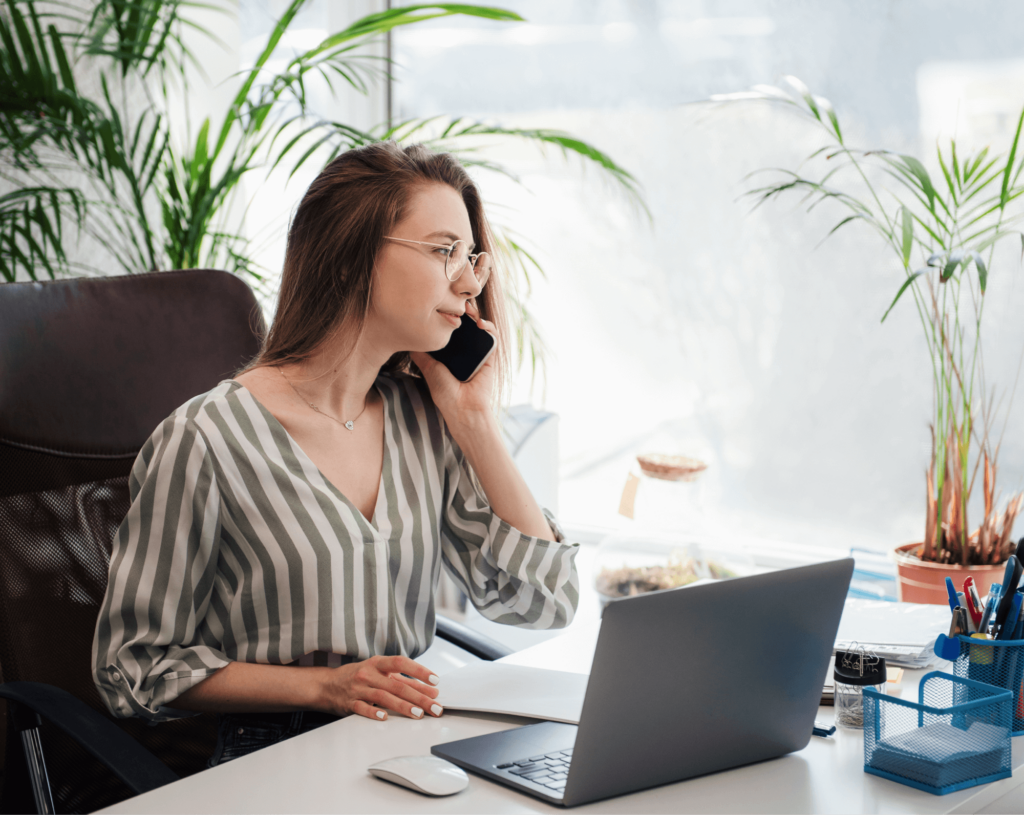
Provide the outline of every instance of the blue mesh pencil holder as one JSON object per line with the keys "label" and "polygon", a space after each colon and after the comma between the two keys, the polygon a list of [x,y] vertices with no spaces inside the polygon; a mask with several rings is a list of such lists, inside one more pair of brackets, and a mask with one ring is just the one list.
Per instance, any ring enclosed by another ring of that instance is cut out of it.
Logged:
{"label": "blue mesh pencil holder", "polygon": [[869,688],[863,692],[865,772],[939,795],[1011,776],[1011,726],[1013,698],[1009,691],[972,680],[932,671],[923,677],[919,687],[919,699],[916,703],[885,695]]}
{"label": "blue mesh pencil holder", "polygon": [[[986,640],[962,635],[956,638],[959,642],[959,653],[955,657],[953,671],[956,676],[984,683],[1008,690],[1013,695],[1013,703],[1011,708],[1013,736],[1024,734],[1024,695],[1022,687],[1024,680],[1024,640]],[[936,653],[949,659],[954,655],[948,650],[943,654],[940,649],[955,649],[955,642],[941,634],[935,646]],[[971,689],[963,689],[967,699],[971,699]]]}

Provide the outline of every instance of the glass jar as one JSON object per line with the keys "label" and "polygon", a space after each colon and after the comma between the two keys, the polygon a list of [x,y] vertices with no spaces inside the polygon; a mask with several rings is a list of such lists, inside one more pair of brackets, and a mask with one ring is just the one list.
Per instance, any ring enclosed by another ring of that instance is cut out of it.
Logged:
{"label": "glass jar", "polygon": [[595,562],[595,584],[602,608],[612,600],[656,590],[680,587],[708,579],[712,580],[756,573],[752,558],[740,549],[700,542],[697,538],[663,533],[639,531],[635,534],[616,534],[604,538],[598,546]]}
{"label": "glass jar", "polygon": [[863,689],[869,687],[881,694],[886,692],[886,673],[885,660],[870,653],[859,651],[846,652],[837,651],[834,675],[834,695],[835,723],[843,728],[863,728]]}
{"label": "glass jar", "polygon": [[704,505],[704,481],[668,481],[641,474],[637,486],[635,501],[634,519],[638,525],[651,530],[677,534],[698,532],[705,526]]}

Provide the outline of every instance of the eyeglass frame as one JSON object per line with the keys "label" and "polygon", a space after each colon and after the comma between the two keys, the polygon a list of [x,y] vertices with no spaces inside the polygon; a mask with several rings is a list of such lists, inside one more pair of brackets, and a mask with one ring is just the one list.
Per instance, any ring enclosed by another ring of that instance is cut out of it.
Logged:
{"label": "eyeglass frame", "polygon": [[[458,239],[451,244],[439,244],[409,239],[404,239],[385,235],[385,239],[395,241],[430,246],[438,248],[444,248],[449,250],[445,260],[445,276],[450,282],[454,282],[460,278],[463,273],[466,266],[475,268],[477,259],[485,254],[490,260],[490,253],[485,251],[474,254],[467,252],[467,259],[462,271],[461,269],[455,277],[448,276],[448,262],[453,253],[452,251],[457,244],[462,243],[468,247],[468,242]],[[490,272],[481,286],[482,287],[489,281]]]}

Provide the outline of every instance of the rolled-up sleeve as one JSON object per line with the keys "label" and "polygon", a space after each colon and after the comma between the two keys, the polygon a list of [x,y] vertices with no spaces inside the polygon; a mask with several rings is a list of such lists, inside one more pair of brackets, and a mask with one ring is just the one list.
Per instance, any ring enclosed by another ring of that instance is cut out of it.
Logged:
{"label": "rolled-up sleeve", "polygon": [[566,542],[554,517],[548,510],[542,509],[556,537],[554,541],[523,534],[495,514],[469,463],[455,442],[446,433],[444,508],[442,524],[442,556],[445,567],[483,616],[495,622],[534,629],[551,629],[564,627],[572,621],[578,602],[578,577],[575,565],[579,544]]}
{"label": "rolled-up sleeve", "polygon": [[113,715],[161,721],[195,714],[166,706],[177,697],[230,662],[201,626],[214,586],[220,534],[220,497],[213,462],[201,433],[187,416],[175,413],[157,428],[137,457],[129,479],[131,506],[113,541],[108,586],[99,614],[93,645],[93,675],[101,695]]}

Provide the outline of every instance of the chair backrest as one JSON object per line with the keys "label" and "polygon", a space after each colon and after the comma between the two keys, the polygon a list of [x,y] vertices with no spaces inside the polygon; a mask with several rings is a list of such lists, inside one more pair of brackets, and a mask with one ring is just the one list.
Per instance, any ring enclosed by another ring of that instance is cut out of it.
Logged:
{"label": "chair backrest", "polygon": [[[91,648],[97,612],[106,588],[112,539],[129,506],[128,475],[139,450],[157,425],[182,403],[231,376],[257,353],[264,322],[254,295],[241,279],[219,270],[192,270],[0,285],[0,669],[3,681],[40,681],[61,687],[101,712],[107,713],[91,677]],[[44,745],[57,811],[90,811],[127,794],[75,745],[44,725]],[[215,728],[210,715],[148,727],[138,719],[119,722],[181,776],[200,770],[212,750]],[[8,759],[14,742],[6,739]]]}

